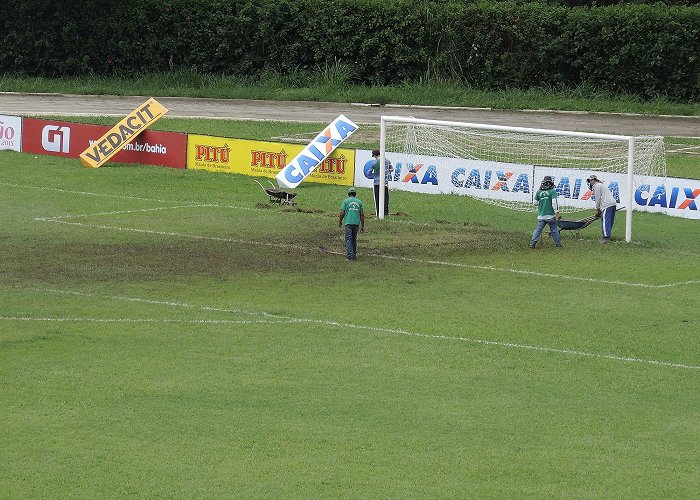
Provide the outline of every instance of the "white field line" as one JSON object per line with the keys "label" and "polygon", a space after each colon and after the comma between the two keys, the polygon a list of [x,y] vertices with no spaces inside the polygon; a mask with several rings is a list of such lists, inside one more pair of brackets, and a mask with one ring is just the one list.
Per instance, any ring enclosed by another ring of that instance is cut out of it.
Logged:
{"label": "white field line", "polygon": [[206,311],[211,312],[257,316],[272,318],[277,318],[292,319],[269,313],[262,311],[246,311],[241,309],[231,308],[223,308],[208,306],[197,305],[175,301],[168,301],[149,299],[121,296],[104,296],[83,292],[62,290],[47,288],[32,288],[20,289],[12,287],[7,287],[17,290],[25,290],[43,293],[50,293],[108,300],[115,300],[142,303],[146,304]]}
{"label": "white field line", "polygon": [[24,185],[11,183],[0,183],[0,185],[4,186],[20,188],[24,189],[49,191],[67,194],[75,194],[87,196],[104,197],[123,199],[130,200],[150,201],[162,203],[182,203],[182,201],[172,201],[159,199],[110,194],[90,192],[60,189],[56,188],[37,186]]}
{"label": "white field line", "polygon": [[667,150],[667,153],[677,153],[696,154],[700,154],[700,145],[689,145],[675,144],[671,144]]}
{"label": "white field line", "polygon": [[183,233],[158,231],[146,229],[133,228],[113,226],[75,222],[71,222],[64,220],[36,218],[36,221],[51,222],[79,226],[111,230],[132,232],[193,239],[198,240],[206,240],[246,244],[282,248],[287,249],[292,248],[306,251],[314,249],[292,244],[286,244],[254,241],[231,238],[197,235]]}
{"label": "white field line", "polygon": [[[383,254],[359,254],[367,257],[382,258],[431,265],[444,266],[487,271],[518,274],[600,284],[625,286],[652,289],[660,289],[687,285],[700,284],[700,280],[692,280],[655,285],[655,284],[629,282],[549,273],[519,269],[458,263],[425,259],[395,256]],[[52,222],[108,230],[123,231],[200,240],[208,240],[289,249],[295,249],[307,252],[319,251],[339,255],[343,255],[339,252],[329,250],[302,246],[294,244],[263,242],[259,241],[171,232],[158,231],[147,229],[133,228],[76,222],[70,222],[63,219],[53,218],[36,218],[37,221]]]}
{"label": "white field line", "polygon": [[[155,210],[173,208],[189,208],[202,207],[225,208],[247,211],[258,212],[270,212],[267,208],[248,207],[236,205],[202,204],[198,202],[184,202],[190,203],[190,207],[184,206],[165,207],[159,208],[130,210],[128,211],[119,211],[74,215],[72,214],[59,216],[41,217],[34,218],[38,221],[55,221],[58,219],[95,216],[104,215],[113,215],[127,213],[133,213],[141,211]],[[6,186],[27,189],[43,190],[71,194],[100,197],[109,197],[129,200],[148,201],[163,203],[182,203],[182,200],[164,200],[149,198],[107,194],[91,192],[67,190],[47,187],[23,185],[11,183],[4,183],[0,182],[0,186]],[[390,223],[407,224],[425,226],[430,226],[430,223],[405,220],[394,220]]]}
{"label": "white field line", "polygon": [[50,217],[38,217],[34,220],[48,222],[58,222],[62,219],[99,216],[136,213],[155,211],[169,210],[189,208],[195,208],[210,207],[215,206],[208,204],[199,204],[195,205],[191,205],[173,206],[161,207],[147,208],[127,210],[90,213],[92,214],[72,214]]}
{"label": "white field line", "polygon": [[500,268],[492,266],[486,266],[465,264],[412,258],[408,257],[385,255],[376,255],[372,254],[372,256],[403,261],[446,266],[463,267],[482,270],[503,272],[543,277],[547,277],[595,283],[616,285],[645,288],[657,289],[696,284],[700,284],[700,280],[689,280],[681,282],[675,282],[655,285],[655,284],[628,282],[576,276],[564,275],[519,269],[507,268]]}
{"label": "white field line", "polygon": [[[0,182],[0,186],[5,186],[33,190],[40,190],[79,195],[98,197],[118,198],[119,199],[129,200],[148,201],[160,203],[168,203],[181,204],[184,200],[165,200],[153,198],[139,197],[92,192],[69,190],[40,186],[24,185],[12,183],[6,183]],[[231,205],[201,204],[201,202],[193,202],[185,201],[183,202],[193,206],[201,206],[221,208],[227,208],[252,211],[268,211],[268,209],[260,208]],[[65,216],[57,216],[53,217],[45,217],[40,219],[48,219],[61,218]],[[85,216],[96,215],[100,214],[86,214]],[[117,214],[122,212],[113,212]]]}
{"label": "white field line", "polygon": [[102,323],[141,323],[164,324],[211,324],[216,325],[239,324],[280,324],[297,323],[301,321],[290,319],[268,320],[228,320],[206,319],[185,320],[169,319],[129,318],[106,318],[72,317],[37,317],[15,316],[0,316],[0,321],[37,322],[62,322],[66,323],[79,322]]}
{"label": "white field line", "polygon": [[[31,291],[72,295],[108,300],[121,300],[174,307],[208,311],[225,312],[272,318],[275,320],[248,320],[247,323],[306,323],[315,324],[355,331],[362,330],[375,333],[399,335],[427,339],[459,342],[503,348],[590,358],[621,362],[694,370],[700,370],[700,365],[691,365],[666,361],[652,360],[634,357],[595,353],[571,349],[557,348],[482,339],[460,336],[451,336],[423,333],[400,329],[376,327],[336,321],[293,317],[273,314],[261,311],[244,311],[237,309],[218,308],[171,301],[162,301],[119,296],[102,296],[80,292],[51,289],[30,288]],[[58,318],[0,317],[0,320],[17,321],[61,321],[65,322],[76,321],[111,322],[165,322],[169,320],[102,320],[94,318]],[[193,320],[194,323],[226,324],[227,320]],[[243,321],[232,321],[230,323],[247,324]],[[191,321],[183,320],[181,322],[186,323]]]}

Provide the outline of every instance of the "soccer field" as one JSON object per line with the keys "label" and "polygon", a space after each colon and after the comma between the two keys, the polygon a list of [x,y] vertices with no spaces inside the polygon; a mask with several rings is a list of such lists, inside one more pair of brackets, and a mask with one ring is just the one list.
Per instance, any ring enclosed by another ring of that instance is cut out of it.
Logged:
{"label": "soccer field", "polygon": [[[615,224],[613,245],[599,245],[599,225],[564,234],[562,250],[545,241],[534,252],[527,247],[536,216],[512,212],[463,197],[392,193],[391,212],[402,212],[383,221],[370,217],[360,238],[358,262],[346,262],[337,214],[346,187],[302,184],[294,208],[273,207],[250,177],[130,165],[110,165],[91,171],[70,160],[0,151],[0,419],[0,498],[229,497],[463,498],[482,497],[618,497],[691,498],[700,490],[700,266],[698,260],[700,222],[635,212],[632,243],[625,243],[622,213]],[[358,197],[371,207],[371,191],[359,190]]]}

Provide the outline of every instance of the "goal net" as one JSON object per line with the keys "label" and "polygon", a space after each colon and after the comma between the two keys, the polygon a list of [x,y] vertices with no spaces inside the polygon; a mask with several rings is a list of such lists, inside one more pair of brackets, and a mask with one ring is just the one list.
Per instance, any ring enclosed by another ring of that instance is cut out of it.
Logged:
{"label": "goal net", "polygon": [[[388,158],[394,166],[390,178],[392,188],[419,192],[467,195],[512,210],[535,211],[534,195],[545,176],[552,176],[557,190],[560,212],[590,210],[596,206],[585,180],[593,173],[603,181],[616,199],[619,208],[627,209],[626,240],[631,241],[631,217],[634,191],[650,177],[666,177],[663,137],[637,137],[431,120],[402,117],[382,116],[381,120],[380,149],[383,157],[379,164],[384,168],[384,158]],[[386,175],[382,167],[381,178]]]}

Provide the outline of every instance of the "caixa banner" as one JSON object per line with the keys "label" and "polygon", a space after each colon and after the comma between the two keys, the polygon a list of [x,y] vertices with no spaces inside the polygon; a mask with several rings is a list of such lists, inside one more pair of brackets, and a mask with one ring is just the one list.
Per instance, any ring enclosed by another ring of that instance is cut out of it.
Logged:
{"label": "caixa banner", "polygon": [[674,216],[696,219],[700,219],[700,181],[696,180],[675,178],[649,178],[647,183],[641,184],[634,192],[634,203],[635,209],[656,212],[662,212]]}
{"label": "caixa banner", "polygon": [[[78,158],[81,152],[94,145],[98,139],[111,129],[107,126],[82,124],[29,118],[23,118],[22,151],[37,154],[47,154],[73,158]],[[109,160],[121,163],[134,163],[184,169],[186,165],[187,136],[183,133],[145,130]]]}
{"label": "caixa banner", "polygon": [[[620,207],[626,207],[628,201],[627,174],[621,173],[567,169],[537,165],[515,164],[500,162],[448,158],[388,152],[385,157],[392,163],[393,171],[387,178],[389,188],[431,194],[458,194],[483,199],[530,203],[545,174],[553,177],[560,205],[588,210],[595,208],[595,199],[585,180],[594,172],[610,191]],[[634,176],[632,209],[637,211],[658,212],[685,218],[700,219],[700,180],[644,176]],[[373,183],[371,167],[374,163],[370,151],[359,149],[356,153],[355,174],[355,185],[359,187],[371,187]]]}
{"label": "caixa banner", "polygon": [[[467,195],[479,198],[505,200],[531,204],[533,195],[532,188],[533,166],[480,160],[469,160],[421,155],[411,155],[395,153],[387,153],[386,158],[392,163],[393,173],[387,177],[389,188],[431,194],[454,194]],[[369,187],[373,185],[373,177],[370,171],[373,162],[370,151],[359,149],[356,153],[355,185],[359,187]]]}
{"label": "caixa banner", "polygon": [[21,151],[22,123],[22,118],[17,116],[12,116],[0,115],[0,150],[8,150]]}

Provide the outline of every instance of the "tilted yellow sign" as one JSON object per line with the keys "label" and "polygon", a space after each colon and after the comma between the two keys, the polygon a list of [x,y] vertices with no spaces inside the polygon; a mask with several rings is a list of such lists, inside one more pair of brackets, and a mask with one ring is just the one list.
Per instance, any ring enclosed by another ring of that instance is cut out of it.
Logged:
{"label": "tilted yellow sign", "polygon": [[151,98],[129,114],[99,139],[93,143],[84,151],[79,156],[81,163],[87,168],[97,168],[107,161],[135,138],[140,133],[168,112],[169,110],[155,100]]}

